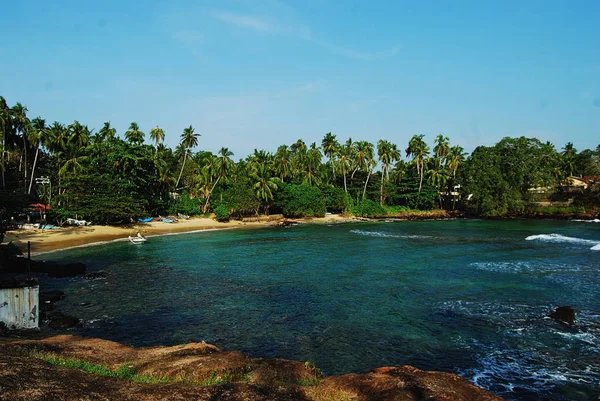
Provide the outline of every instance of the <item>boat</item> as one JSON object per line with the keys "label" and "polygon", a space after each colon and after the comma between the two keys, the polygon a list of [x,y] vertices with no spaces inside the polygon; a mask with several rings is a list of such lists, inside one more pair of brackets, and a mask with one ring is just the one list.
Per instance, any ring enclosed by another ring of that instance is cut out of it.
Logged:
{"label": "boat", "polygon": [[142,244],[148,240],[139,233],[138,232],[136,236],[129,236],[128,238],[131,243],[135,245],[139,245]]}
{"label": "boat", "polygon": [[179,213],[177,215],[179,219],[184,220],[189,219],[189,215],[186,215]]}
{"label": "boat", "polygon": [[152,221],[154,219],[151,217],[147,217],[143,218],[138,218],[138,221],[142,223],[147,223]]}
{"label": "boat", "polygon": [[177,218],[176,218],[172,216],[165,217],[161,216],[159,216],[162,222],[165,223],[176,223],[178,221]]}

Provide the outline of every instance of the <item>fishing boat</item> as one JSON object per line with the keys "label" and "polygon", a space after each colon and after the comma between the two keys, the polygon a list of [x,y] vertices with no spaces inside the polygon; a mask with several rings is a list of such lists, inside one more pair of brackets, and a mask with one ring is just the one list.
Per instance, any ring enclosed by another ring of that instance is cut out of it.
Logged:
{"label": "fishing boat", "polygon": [[178,213],[178,218],[182,220],[184,220],[189,219],[189,215],[185,215],[185,214]]}
{"label": "fishing boat", "polygon": [[138,218],[138,221],[142,223],[147,223],[152,221],[154,219],[151,217],[146,217],[142,218]]}
{"label": "fishing boat", "polygon": [[129,236],[128,238],[131,243],[135,245],[139,245],[142,244],[148,240],[139,233],[138,232],[136,236]]}

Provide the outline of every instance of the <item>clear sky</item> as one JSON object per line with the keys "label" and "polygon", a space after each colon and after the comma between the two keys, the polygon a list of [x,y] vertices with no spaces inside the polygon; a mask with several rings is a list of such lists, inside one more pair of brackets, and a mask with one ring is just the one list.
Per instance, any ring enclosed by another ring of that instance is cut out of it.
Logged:
{"label": "clear sky", "polygon": [[533,136],[561,147],[571,140],[579,150],[596,147],[600,142],[600,0],[453,1],[246,0],[232,1],[152,1],[148,0],[92,1],[22,1],[4,2],[0,9],[0,93],[12,105],[18,100],[28,107],[31,115],[67,124],[76,119],[96,130],[109,119],[121,136],[133,120],[147,133],[156,124],[165,129],[167,146],[175,146],[183,129],[191,124],[201,135],[199,148],[216,152],[222,145],[231,149],[239,159],[256,148],[274,151],[279,144],[290,144],[299,138],[319,144],[325,133],[332,131],[340,141],[389,139],[403,150],[412,134],[425,134],[429,144],[441,132],[470,152],[478,145],[491,145],[505,136]]}

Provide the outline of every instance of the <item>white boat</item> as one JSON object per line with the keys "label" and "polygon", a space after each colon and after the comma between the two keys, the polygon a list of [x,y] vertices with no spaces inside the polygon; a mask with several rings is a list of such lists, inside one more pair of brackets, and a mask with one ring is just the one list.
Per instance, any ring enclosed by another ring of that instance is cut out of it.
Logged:
{"label": "white boat", "polygon": [[148,240],[139,233],[138,232],[136,236],[130,236],[128,237],[130,242],[133,244],[138,245],[142,244]]}

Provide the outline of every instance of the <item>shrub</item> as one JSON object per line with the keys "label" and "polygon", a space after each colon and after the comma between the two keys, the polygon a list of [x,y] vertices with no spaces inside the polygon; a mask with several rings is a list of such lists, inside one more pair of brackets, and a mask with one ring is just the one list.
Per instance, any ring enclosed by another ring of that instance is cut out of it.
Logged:
{"label": "shrub", "polygon": [[380,205],[379,203],[369,199],[365,199],[356,205],[351,208],[352,214],[359,217],[363,217],[372,218],[385,216],[387,214],[385,208]]}
{"label": "shrub", "polygon": [[175,200],[174,204],[171,208],[171,213],[175,214],[179,213],[187,215],[197,215],[201,213],[201,202],[202,202],[200,198],[190,198],[188,192],[183,192],[179,198]]}
{"label": "shrub", "polygon": [[284,216],[289,217],[323,217],[326,212],[325,199],[319,188],[306,184],[299,185],[295,184],[284,184],[278,195],[276,205],[282,209]]}
{"label": "shrub", "polygon": [[345,191],[341,188],[330,186],[332,187],[327,187],[322,190],[322,195],[323,193],[326,209],[327,211],[335,213],[343,213],[347,211],[349,207],[349,198]]}
{"label": "shrub", "polygon": [[231,216],[230,215],[228,208],[224,205],[220,205],[215,208],[214,212],[216,217],[216,220],[220,222],[227,222],[229,221]]}

